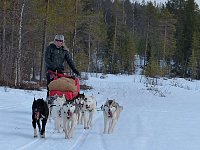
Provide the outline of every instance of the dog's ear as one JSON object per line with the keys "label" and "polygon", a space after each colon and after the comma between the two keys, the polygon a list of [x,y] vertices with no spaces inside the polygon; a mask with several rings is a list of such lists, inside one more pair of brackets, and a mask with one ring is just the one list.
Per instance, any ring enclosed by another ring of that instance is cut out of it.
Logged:
{"label": "dog's ear", "polygon": [[104,105],[102,104],[100,108],[101,108],[102,111],[104,108],[103,109]]}
{"label": "dog's ear", "polygon": [[75,100],[73,100],[72,103],[74,106],[76,104]]}
{"label": "dog's ear", "polygon": [[111,99],[113,100],[109,101],[113,104],[115,104],[115,99]]}
{"label": "dog's ear", "polygon": [[105,104],[108,103],[108,97],[105,103]]}
{"label": "dog's ear", "polygon": [[118,103],[115,101],[113,101],[113,106],[118,107]]}
{"label": "dog's ear", "polygon": [[32,108],[33,110],[33,105],[36,103],[35,96],[32,104]]}

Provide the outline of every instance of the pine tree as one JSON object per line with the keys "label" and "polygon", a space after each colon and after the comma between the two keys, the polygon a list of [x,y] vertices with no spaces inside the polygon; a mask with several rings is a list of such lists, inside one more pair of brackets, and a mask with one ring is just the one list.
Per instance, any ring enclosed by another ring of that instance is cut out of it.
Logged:
{"label": "pine tree", "polygon": [[[160,21],[160,36],[162,40],[161,39],[162,48],[160,49],[161,51],[161,55],[160,59],[162,63],[161,64],[162,69],[166,68],[167,69],[171,68],[171,61],[174,59],[172,59],[175,54],[176,48],[176,41],[175,37],[176,29],[175,27],[176,19],[174,19],[173,15],[169,13],[169,11],[168,10],[164,8],[161,12]],[[170,70],[165,70],[168,71],[164,73],[168,74],[170,73]]]}
{"label": "pine tree", "polygon": [[195,55],[194,49],[192,49],[192,54],[189,59],[189,63],[188,67],[189,65],[188,73],[187,73],[192,79],[196,79],[197,77],[197,59]]}
{"label": "pine tree", "polygon": [[150,58],[150,60],[147,65],[147,68],[145,70],[145,74],[144,72],[145,76],[151,77],[155,77],[160,75],[161,73],[160,71],[160,67],[158,61],[156,61],[155,57],[152,55]]}
{"label": "pine tree", "polygon": [[199,72],[200,56],[200,33],[198,32],[194,32],[193,37],[192,50],[191,49],[192,53],[192,54],[189,59],[189,63],[188,68],[189,66],[189,75],[190,75],[192,79],[198,79],[199,77],[198,78]]}

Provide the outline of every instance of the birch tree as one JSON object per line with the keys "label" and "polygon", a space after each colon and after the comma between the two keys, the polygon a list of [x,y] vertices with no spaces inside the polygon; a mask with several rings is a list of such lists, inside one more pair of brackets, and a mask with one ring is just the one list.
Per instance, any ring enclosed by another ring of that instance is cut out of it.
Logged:
{"label": "birch tree", "polygon": [[45,0],[45,6],[46,4],[45,10],[44,25],[43,33],[42,38],[42,48],[41,52],[42,50],[41,56],[40,71],[40,84],[42,80],[42,74],[43,66],[44,62],[42,61],[45,59],[43,59],[46,42],[47,32],[48,19],[49,5],[50,1],[49,3],[50,0]]}
{"label": "birch tree", "polygon": [[24,1],[21,8],[20,18],[19,29],[19,37],[18,50],[16,62],[16,75],[15,82],[15,86],[20,85],[22,81],[21,74],[22,69],[20,68],[22,68],[21,64],[22,52],[21,46],[22,42],[21,44],[22,40],[22,27],[23,19],[23,15],[25,3]]}

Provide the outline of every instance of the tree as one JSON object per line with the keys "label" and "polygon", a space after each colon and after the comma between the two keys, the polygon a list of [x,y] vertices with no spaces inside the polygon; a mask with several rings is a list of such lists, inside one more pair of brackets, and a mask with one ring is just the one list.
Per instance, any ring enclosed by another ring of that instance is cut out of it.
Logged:
{"label": "tree", "polygon": [[22,26],[24,11],[25,3],[23,3],[21,7],[20,19],[19,28],[19,37],[18,50],[16,62],[16,75],[15,82],[15,86],[19,85],[19,87],[22,82],[22,79],[21,74],[22,76],[21,72],[22,74],[22,61],[21,63],[22,55],[22,47],[21,49],[22,45]]}
{"label": "tree", "polygon": [[197,79],[200,77],[198,76],[200,71],[198,70],[200,70],[199,65],[200,67],[199,63],[200,65],[200,33],[198,32],[194,32],[193,36],[192,49],[191,47],[192,54],[189,59],[189,66],[188,64],[189,70],[189,75],[190,75],[192,79]]}
{"label": "tree", "polygon": [[145,76],[151,77],[155,77],[162,74],[161,73],[160,67],[158,61],[156,61],[155,57],[152,55],[150,58],[149,63],[148,61],[147,68],[145,70]]}
{"label": "tree", "polygon": [[[176,46],[176,41],[175,37],[176,29],[175,27],[176,19],[174,19],[173,15],[169,13],[169,11],[168,10],[164,8],[161,13],[160,20],[160,36],[162,40],[161,41],[162,45],[163,45],[161,49],[161,58],[162,62],[161,67],[164,68],[171,68],[171,62],[173,59],[174,54],[175,56]],[[170,70],[169,70],[165,73],[169,74],[170,72]]]}
{"label": "tree", "polygon": [[179,0],[175,1],[176,0],[171,0],[167,2],[166,6],[170,13],[174,14],[177,19],[176,29],[177,49],[175,57],[175,61],[176,63],[175,68],[181,68],[179,74],[182,74],[180,75],[185,76],[187,73],[188,72],[187,67],[189,60],[189,58],[192,53],[191,49],[192,43],[192,37],[195,30],[195,27],[198,26],[197,23],[196,16],[195,18],[195,13],[197,10],[196,4],[195,4],[194,0],[186,0],[188,1],[183,0]]}
{"label": "tree", "polygon": [[3,21],[2,26],[2,48],[1,53],[2,51],[1,60],[1,73],[2,71],[1,76],[1,80],[4,81],[5,79],[5,71],[6,73],[4,66],[2,65],[4,61],[5,63],[6,59],[6,28],[7,18],[6,20],[7,15],[6,17],[7,11],[7,7],[9,6],[7,1],[5,0],[3,2],[3,18],[2,23]]}

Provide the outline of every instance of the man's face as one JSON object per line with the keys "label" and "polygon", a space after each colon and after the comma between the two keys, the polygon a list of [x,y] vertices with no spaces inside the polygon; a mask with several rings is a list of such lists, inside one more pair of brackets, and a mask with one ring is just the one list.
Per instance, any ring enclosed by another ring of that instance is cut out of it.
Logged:
{"label": "man's face", "polygon": [[63,40],[57,40],[56,38],[55,43],[56,47],[59,48],[62,46],[63,42]]}

